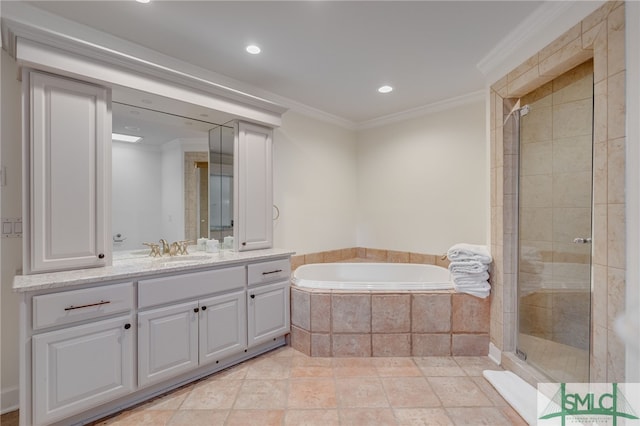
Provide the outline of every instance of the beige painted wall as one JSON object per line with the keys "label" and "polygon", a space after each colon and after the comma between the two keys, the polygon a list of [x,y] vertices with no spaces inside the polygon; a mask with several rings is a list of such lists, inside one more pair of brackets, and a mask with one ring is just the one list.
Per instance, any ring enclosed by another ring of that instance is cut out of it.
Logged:
{"label": "beige painted wall", "polygon": [[485,136],[485,106],[483,100],[391,125],[360,131],[358,135],[357,177],[358,187],[358,225],[357,246],[364,247],[430,253],[444,253],[452,245],[459,242],[486,244],[486,201],[489,196]]}
{"label": "beige painted wall", "polygon": [[294,250],[300,254],[333,249],[352,247],[356,245],[355,229],[356,225],[356,157],[355,132],[290,111],[284,114],[282,126],[274,131],[273,169],[274,173],[274,203],[280,211],[280,216],[274,223],[274,246]]}
{"label": "beige painted wall", "polygon": [[[0,188],[1,198],[0,209],[2,218],[15,218],[22,217],[21,195],[21,108],[21,84],[16,78],[18,70],[15,63],[2,49],[1,58],[1,103],[0,107],[1,123],[0,139],[2,143],[0,147],[0,164],[6,168],[6,185]],[[18,310],[19,296],[12,291],[12,282],[16,270],[22,267],[22,238],[12,238],[10,239],[0,239],[1,262],[0,267],[0,319],[1,323],[0,336],[0,385],[1,393],[0,410],[18,405]]]}

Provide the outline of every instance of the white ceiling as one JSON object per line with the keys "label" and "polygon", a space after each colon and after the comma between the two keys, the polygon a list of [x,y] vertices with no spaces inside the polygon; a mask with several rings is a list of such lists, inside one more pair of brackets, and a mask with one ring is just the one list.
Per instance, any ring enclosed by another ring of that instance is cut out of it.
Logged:
{"label": "white ceiling", "polygon": [[[538,7],[543,1],[286,1],[282,2],[262,1],[153,1],[146,5],[131,1],[45,1],[28,3],[45,10],[231,78],[260,90],[259,97],[269,92],[347,120],[357,124],[476,92],[484,87],[484,77],[475,65]],[[263,49],[260,55],[249,55],[243,50],[248,43],[256,43]],[[383,84],[394,86],[394,92],[385,95],[379,94],[376,89]]]}

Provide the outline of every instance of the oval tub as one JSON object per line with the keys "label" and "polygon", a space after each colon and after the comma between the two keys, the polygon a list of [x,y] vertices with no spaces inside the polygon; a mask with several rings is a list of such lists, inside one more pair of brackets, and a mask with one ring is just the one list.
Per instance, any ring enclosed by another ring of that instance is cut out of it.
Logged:
{"label": "oval tub", "polygon": [[302,265],[294,271],[292,282],[301,288],[339,290],[396,291],[410,290],[419,291],[446,290],[453,289],[448,269],[436,265],[420,264],[388,263],[366,263],[326,263]]}

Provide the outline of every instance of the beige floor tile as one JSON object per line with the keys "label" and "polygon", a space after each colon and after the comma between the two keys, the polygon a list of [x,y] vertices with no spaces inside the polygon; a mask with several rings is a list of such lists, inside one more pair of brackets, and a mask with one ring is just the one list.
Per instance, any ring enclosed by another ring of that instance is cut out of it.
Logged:
{"label": "beige floor tile", "polygon": [[294,356],[292,359],[292,368],[299,367],[332,367],[333,363],[333,358],[327,357],[312,357],[302,354],[304,356]]}
{"label": "beige floor tile", "polygon": [[340,378],[336,379],[336,387],[338,402],[339,406],[345,408],[361,408],[368,407],[372,408],[385,407],[390,407],[381,382],[379,378],[360,377],[358,378]]}
{"label": "beige floor tile", "polygon": [[113,418],[105,424],[112,426],[163,426],[168,425],[169,421],[176,411],[172,410],[144,410],[142,411],[127,411],[124,415]]}
{"label": "beige floor tile", "polygon": [[177,410],[195,386],[193,385],[188,385],[155,398],[135,408],[136,411],[145,410]]}
{"label": "beige floor tile", "polygon": [[374,377],[378,376],[378,371],[374,362],[375,358],[352,358],[333,358],[333,363],[334,373],[336,377]]}
{"label": "beige floor tile", "polygon": [[467,375],[464,371],[456,362],[453,357],[415,357],[414,360],[417,365],[426,377],[462,376]]}
{"label": "beige floor tile", "polygon": [[227,426],[281,426],[286,412],[283,410],[232,410],[230,413],[225,424]]}
{"label": "beige floor tile", "polygon": [[512,407],[508,406],[500,407],[502,413],[509,421],[512,425],[517,426],[528,426],[528,424]]}
{"label": "beige floor tile", "polygon": [[499,365],[495,364],[492,360],[487,357],[462,356],[454,357],[454,359],[459,366],[464,370],[467,375],[472,376],[482,376],[482,372],[485,370],[503,370]]}
{"label": "beige floor tile", "polygon": [[390,405],[395,408],[404,407],[440,407],[440,401],[424,377],[403,377],[401,378],[381,378]]}
{"label": "beige floor tile", "polygon": [[399,426],[453,426],[453,423],[446,413],[445,409],[441,408],[400,408],[394,409],[394,413]]}
{"label": "beige floor tile", "polygon": [[245,379],[287,379],[290,375],[292,360],[290,356],[281,356],[277,357],[263,358],[249,364]]}
{"label": "beige floor tile", "polygon": [[393,426],[397,424],[391,409],[339,409],[340,424],[346,426]]}
{"label": "beige floor tile", "polygon": [[493,404],[474,382],[470,377],[429,377],[427,380],[442,403],[443,407],[470,407],[493,406]]}
{"label": "beige floor tile", "polygon": [[248,369],[247,365],[243,363],[226,369],[215,374],[210,379],[217,380],[241,380],[245,378]]}
{"label": "beige floor tile", "polygon": [[318,377],[333,377],[334,372],[332,367],[305,366],[307,367],[292,367],[290,375],[291,378]]}
{"label": "beige floor tile", "polygon": [[374,358],[374,361],[379,377],[417,377],[422,376],[422,372],[416,365],[412,358],[408,357],[392,357],[388,358]]}
{"label": "beige floor tile", "polygon": [[287,405],[288,387],[289,385],[288,380],[247,380],[243,382],[234,405],[234,409],[284,409]]}
{"label": "beige floor tile", "polygon": [[511,422],[502,413],[500,409],[492,407],[480,407],[470,408],[447,408],[446,410],[448,415],[456,426],[460,425],[477,426],[483,425],[492,426],[502,426],[511,425]]}
{"label": "beige floor tile", "polygon": [[290,409],[285,412],[284,426],[324,426],[339,425],[339,419],[338,410],[334,409],[322,410],[302,410]]}
{"label": "beige floor tile", "polygon": [[167,424],[169,426],[214,426],[223,425],[230,411],[226,410],[179,410],[173,415]]}
{"label": "beige floor tile", "polygon": [[294,379],[290,380],[288,402],[287,407],[292,408],[300,409],[303,408],[337,408],[336,388],[334,378],[315,378],[313,379]]}
{"label": "beige floor tile", "polygon": [[483,377],[475,376],[471,378],[474,382],[482,391],[489,399],[494,405],[500,407],[507,406],[508,404],[504,399],[487,380]]}
{"label": "beige floor tile", "polygon": [[232,407],[242,383],[241,381],[235,380],[225,380],[223,381],[208,381],[200,383],[196,385],[182,403],[181,409],[229,409]]}

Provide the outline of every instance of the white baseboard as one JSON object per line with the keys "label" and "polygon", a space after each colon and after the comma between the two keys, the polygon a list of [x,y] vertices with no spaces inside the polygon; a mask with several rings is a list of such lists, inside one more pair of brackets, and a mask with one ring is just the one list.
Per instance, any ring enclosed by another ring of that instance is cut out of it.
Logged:
{"label": "white baseboard", "polygon": [[2,389],[0,396],[0,414],[4,414],[19,409],[19,391],[18,386],[9,388]]}
{"label": "white baseboard", "polygon": [[498,365],[501,365],[501,357],[502,353],[500,349],[491,342],[489,344],[489,350],[488,357],[494,362]]}

